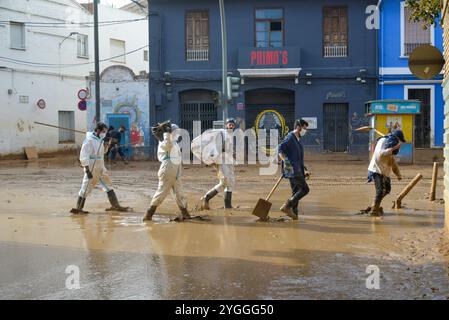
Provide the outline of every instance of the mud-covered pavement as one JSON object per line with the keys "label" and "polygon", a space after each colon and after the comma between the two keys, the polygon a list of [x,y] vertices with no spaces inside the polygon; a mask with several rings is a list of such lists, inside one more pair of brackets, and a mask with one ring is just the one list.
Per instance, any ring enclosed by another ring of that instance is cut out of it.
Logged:
{"label": "mud-covered pavement", "polygon": [[[0,161],[0,299],[303,299],[449,299],[449,237],[442,231],[444,206],[439,200],[431,204],[425,197],[429,193],[432,164],[401,167],[404,179],[400,182],[393,178],[393,193],[384,200],[385,215],[383,219],[354,214],[371,202],[374,190],[373,184],[365,185],[367,164],[360,162],[308,162],[312,177],[309,181],[311,192],[302,203],[299,221],[259,223],[250,213],[258,198],[265,197],[276,180],[276,176],[259,176],[257,167],[238,166],[236,170],[238,184],[233,199],[235,210],[223,210],[223,197],[217,197],[211,201],[212,211],[195,214],[208,214],[210,221],[169,222],[177,212],[175,203],[170,196],[159,209],[153,222],[143,223],[142,217],[157,186],[157,162],[134,162],[127,166],[119,164],[109,168],[121,204],[134,207],[134,212],[110,214],[104,211],[108,204],[106,194],[98,189],[88,198],[85,208],[91,212],[88,216],[70,216],[69,211],[75,204],[81,180],[82,173],[75,158],[41,159],[37,162],[13,161]],[[216,183],[213,168],[186,165],[183,177],[191,209],[197,205],[202,194]],[[419,171],[425,177],[403,202],[406,207],[400,210],[391,209],[392,199]],[[290,192],[288,182],[284,181],[271,199],[273,206],[270,218],[282,217],[279,208]],[[79,267],[81,289],[73,290],[66,289],[66,268],[71,265]],[[380,289],[366,289],[366,279],[371,275],[365,272],[370,264],[380,269]],[[437,200],[442,198],[442,171],[440,167]]]}

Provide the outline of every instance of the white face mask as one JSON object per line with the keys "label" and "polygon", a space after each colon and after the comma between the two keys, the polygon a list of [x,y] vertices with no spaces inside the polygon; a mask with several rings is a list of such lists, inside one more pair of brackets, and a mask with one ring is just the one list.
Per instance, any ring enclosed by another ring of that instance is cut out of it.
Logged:
{"label": "white face mask", "polygon": [[304,136],[307,132],[307,129],[301,129],[300,134],[300,136]]}
{"label": "white face mask", "polygon": [[102,132],[102,134],[101,132],[99,136],[102,140],[103,139],[106,137],[106,133]]}

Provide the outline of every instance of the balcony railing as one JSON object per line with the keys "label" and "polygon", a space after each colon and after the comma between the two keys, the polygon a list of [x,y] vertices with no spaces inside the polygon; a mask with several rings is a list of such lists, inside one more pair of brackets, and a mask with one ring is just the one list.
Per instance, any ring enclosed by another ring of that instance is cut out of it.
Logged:
{"label": "balcony railing", "polygon": [[324,48],[324,57],[347,57],[347,45],[325,45]]}
{"label": "balcony railing", "polygon": [[427,42],[425,43],[404,43],[404,56],[409,56],[413,51],[413,50],[422,45],[427,44],[431,44]]}
{"label": "balcony railing", "polygon": [[209,51],[208,49],[202,50],[186,50],[186,60],[189,61],[208,61],[209,59]]}

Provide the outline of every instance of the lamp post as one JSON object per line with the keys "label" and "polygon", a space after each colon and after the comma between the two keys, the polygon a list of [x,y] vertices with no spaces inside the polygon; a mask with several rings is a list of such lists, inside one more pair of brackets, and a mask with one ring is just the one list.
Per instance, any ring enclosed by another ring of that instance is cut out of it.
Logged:
{"label": "lamp post", "polygon": [[78,35],[80,33],[76,32],[72,32],[67,36],[60,42],[59,43],[59,48],[61,48],[63,42],[70,37],[74,35]]}
{"label": "lamp post", "polygon": [[221,103],[223,111],[223,126],[228,116],[228,107],[227,84],[227,45],[226,28],[225,13],[224,4],[224,0],[219,0],[220,13],[221,23],[221,28],[222,50],[222,88]]}

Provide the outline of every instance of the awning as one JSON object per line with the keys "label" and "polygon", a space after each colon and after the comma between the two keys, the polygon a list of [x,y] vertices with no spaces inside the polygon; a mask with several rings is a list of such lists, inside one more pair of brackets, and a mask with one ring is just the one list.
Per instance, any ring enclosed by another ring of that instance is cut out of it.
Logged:
{"label": "awning", "polygon": [[298,77],[301,70],[301,68],[270,68],[256,69],[250,68],[252,69],[238,69],[239,73],[240,73],[241,77],[252,78],[262,78],[283,77]]}

